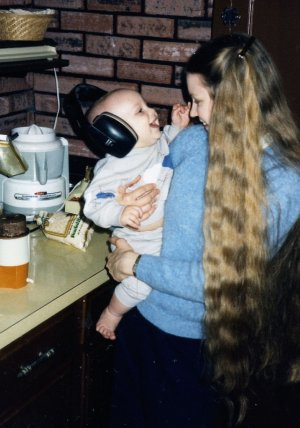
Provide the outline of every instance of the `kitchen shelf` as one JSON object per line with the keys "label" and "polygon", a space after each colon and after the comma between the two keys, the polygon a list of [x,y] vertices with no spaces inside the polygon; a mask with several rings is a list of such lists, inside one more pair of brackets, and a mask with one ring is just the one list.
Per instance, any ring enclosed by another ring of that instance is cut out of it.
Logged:
{"label": "kitchen shelf", "polygon": [[37,72],[49,69],[64,67],[69,65],[69,60],[58,59],[52,59],[50,60],[46,59],[19,61],[6,62],[0,63],[0,76],[13,77],[18,77],[25,76],[29,72]]}

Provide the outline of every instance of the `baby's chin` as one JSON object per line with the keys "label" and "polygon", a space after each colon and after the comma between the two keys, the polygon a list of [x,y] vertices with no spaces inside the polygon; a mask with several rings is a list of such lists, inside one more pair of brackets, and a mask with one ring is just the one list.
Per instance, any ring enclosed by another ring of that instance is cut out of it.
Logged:
{"label": "baby's chin", "polygon": [[158,126],[154,128],[152,128],[152,135],[154,139],[155,137],[155,140],[159,139],[161,136],[161,131],[159,126]]}
{"label": "baby's chin", "polygon": [[149,147],[155,145],[160,137],[160,135],[156,138],[150,139],[146,141],[138,141],[134,148],[144,148]]}

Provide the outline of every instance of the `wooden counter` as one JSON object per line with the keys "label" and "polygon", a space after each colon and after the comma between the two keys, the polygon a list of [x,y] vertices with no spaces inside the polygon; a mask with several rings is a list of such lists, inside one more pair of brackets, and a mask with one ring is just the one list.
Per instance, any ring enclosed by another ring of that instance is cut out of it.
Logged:
{"label": "wooden counter", "polygon": [[107,281],[108,277],[105,267],[105,261],[108,250],[107,244],[108,234],[100,231],[94,232],[90,244],[85,252],[71,246],[45,238],[41,230],[30,233],[31,255],[29,277],[33,282],[21,289],[16,290],[0,288],[0,349],[1,349],[62,310]]}

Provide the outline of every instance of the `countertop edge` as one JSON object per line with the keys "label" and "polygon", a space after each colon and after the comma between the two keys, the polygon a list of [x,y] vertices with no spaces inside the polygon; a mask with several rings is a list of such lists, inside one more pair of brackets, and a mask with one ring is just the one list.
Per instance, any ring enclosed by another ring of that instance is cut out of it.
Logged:
{"label": "countertop edge", "polygon": [[109,279],[108,275],[105,269],[104,269],[76,286],[52,301],[18,322],[0,334],[0,349],[2,349],[28,332],[40,324],[78,300],[103,284]]}

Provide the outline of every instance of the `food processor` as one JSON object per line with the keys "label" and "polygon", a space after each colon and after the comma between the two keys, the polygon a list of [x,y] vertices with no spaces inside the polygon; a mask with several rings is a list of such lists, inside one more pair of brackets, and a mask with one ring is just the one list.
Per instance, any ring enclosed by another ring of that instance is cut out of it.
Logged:
{"label": "food processor", "polygon": [[55,132],[52,128],[41,127],[34,124],[27,127],[14,128],[11,132],[14,137],[12,144],[19,153],[28,168],[25,172],[12,176],[2,175],[0,170],[0,200],[3,204],[3,209],[5,213],[17,213],[26,215],[26,221],[32,221],[35,215],[42,210],[49,212],[55,212],[61,210],[64,206],[64,202],[69,192],[69,173],[68,150],[68,143],[66,139],[62,137],[57,137]]}

